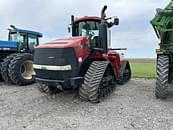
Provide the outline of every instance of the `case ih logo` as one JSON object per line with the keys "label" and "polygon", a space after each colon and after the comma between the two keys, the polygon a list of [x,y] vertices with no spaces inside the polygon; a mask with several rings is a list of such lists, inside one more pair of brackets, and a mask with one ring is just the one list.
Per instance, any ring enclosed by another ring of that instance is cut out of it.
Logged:
{"label": "case ih logo", "polygon": [[54,59],[56,57],[51,56],[47,57],[50,59]]}

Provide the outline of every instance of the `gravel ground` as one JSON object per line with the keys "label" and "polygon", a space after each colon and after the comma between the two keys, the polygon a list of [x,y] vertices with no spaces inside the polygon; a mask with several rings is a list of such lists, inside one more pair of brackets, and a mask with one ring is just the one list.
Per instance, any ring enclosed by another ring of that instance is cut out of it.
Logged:
{"label": "gravel ground", "polygon": [[134,129],[141,130],[173,130],[173,94],[167,99],[163,101],[156,99],[153,93],[155,84],[155,80],[137,79],[133,79],[127,84],[122,86],[118,86],[114,93],[107,98],[102,102],[98,104],[93,104],[86,102],[82,102],[78,97],[76,92],[67,93],[62,93],[56,96],[52,99],[49,97],[40,93],[37,89],[36,84],[24,87],[12,86],[5,85],[2,81],[0,84],[0,130],[129,130],[127,129],[134,130]]}

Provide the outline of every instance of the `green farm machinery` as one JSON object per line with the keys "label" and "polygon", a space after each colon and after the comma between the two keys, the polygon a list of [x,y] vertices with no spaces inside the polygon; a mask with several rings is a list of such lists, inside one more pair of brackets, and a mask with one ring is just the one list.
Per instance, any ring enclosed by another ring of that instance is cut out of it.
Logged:
{"label": "green farm machinery", "polygon": [[158,38],[160,39],[160,45],[159,43],[160,48],[158,49],[156,49],[157,55],[157,70],[156,87],[155,92],[156,98],[160,98],[162,99],[167,97],[168,95],[168,89],[171,85],[173,78],[173,0],[171,0],[171,1],[166,8],[162,9],[157,9],[157,13],[153,20],[151,22]]}

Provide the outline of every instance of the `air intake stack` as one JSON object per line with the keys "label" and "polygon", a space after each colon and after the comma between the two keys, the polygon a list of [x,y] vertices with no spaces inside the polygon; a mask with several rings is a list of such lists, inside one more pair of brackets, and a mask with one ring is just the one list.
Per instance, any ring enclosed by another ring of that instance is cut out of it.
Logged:
{"label": "air intake stack", "polygon": [[101,14],[101,22],[99,28],[99,34],[101,45],[101,46],[104,50],[105,54],[106,53],[108,49],[108,46],[107,43],[108,45],[107,40],[108,42],[107,38],[108,40],[107,35],[107,29],[108,27],[106,19],[105,20],[106,14],[105,12],[107,8],[106,4],[102,9]]}

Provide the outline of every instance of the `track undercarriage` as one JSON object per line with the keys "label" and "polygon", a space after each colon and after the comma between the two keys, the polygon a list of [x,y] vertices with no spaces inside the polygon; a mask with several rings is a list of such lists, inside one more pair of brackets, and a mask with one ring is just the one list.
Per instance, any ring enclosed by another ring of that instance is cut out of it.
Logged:
{"label": "track undercarriage", "polygon": [[[113,72],[113,70],[111,64],[107,61],[93,61],[86,73],[84,77],[84,80],[80,87],[78,89],[77,88],[80,99],[94,103],[98,103],[108,96],[113,92],[117,85],[118,84],[123,84],[130,80],[131,76],[131,72],[130,68],[126,67],[125,72],[124,71],[122,78],[121,76],[121,81],[116,79],[116,77]],[[60,89],[64,87],[57,86],[53,86],[43,83],[39,83],[38,86],[39,90],[43,93],[45,93],[48,95],[54,95],[64,91],[66,90]]]}

